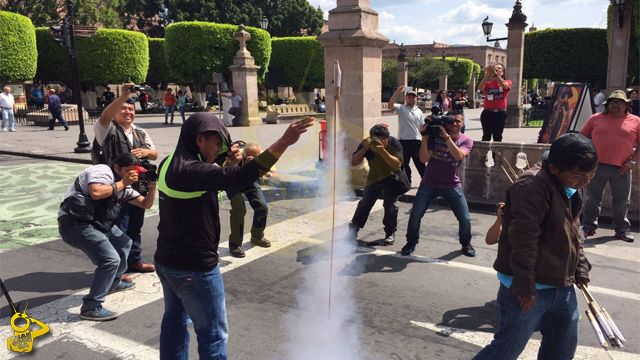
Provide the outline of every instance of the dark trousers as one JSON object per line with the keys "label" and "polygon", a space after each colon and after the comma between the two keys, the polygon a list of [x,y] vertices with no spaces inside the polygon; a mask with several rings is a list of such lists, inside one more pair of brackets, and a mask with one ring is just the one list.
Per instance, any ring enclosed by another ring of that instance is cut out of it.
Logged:
{"label": "dark trousers", "polygon": [[69,126],[68,125],[66,121],[64,119],[61,111],[56,111],[58,112],[51,112],[52,118],[48,120],[50,121],[48,123],[49,129],[54,129],[56,118],[65,128]]}
{"label": "dark trousers", "polygon": [[384,212],[383,223],[386,236],[387,235],[394,234],[397,229],[398,206],[397,201],[399,196],[393,196],[384,191],[381,182],[366,185],[363,191],[363,197],[359,202],[351,222],[359,228],[363,228],[367,220],[371,210],[381,193],[383,193],[383,204]]}
{"label": "dark trousers", "polygon": [[246,212],[246,207],[244,201],[244,197],[246,197],[254,211],[253,221],[251,231],[251,238],[259,238],[263,237],[268,215],[268,209],[265,197],[257,182],[248,187],[240,189],[231,189],[226,191],[227,196],[231,203],[230,216],[230,229],[229,242],[241,246],[243,241],[244,229],[244,220]]}
{"label": "dark trousers", "polygon": [[139,207],[124,201],[121,206],[120,217],[117,223],[118,227],[132,240],[132,245],[128,257],[128,264],[136,264],[142,261],[141,252],[141,229],[143,226],[144,221],[145,209]]}
{"label": "dark trousers", "polygon": [[140,100],[141,113],[146,114],[146,110],[147,102],[143,100]]}
{"label": "dark trousers", "polygon": [[496,112],[489,110],[485,109],[481,114],[481,122],[483,133],[482,137],[482,141],[490,141],[492,136],[494,141],[502,141],[504,127],[505,127],[507,116],[507,111],[500,111]]}
{"label": "dark trousers", "polygon": [[425,171],[426,165],[420,161],[419,155],[419,151],[421,143],[421,140],[400,140],[401,145],[403,150],[403,166],[410,182],[411,182],[411,173],[410,164],[411,160],[412,160],[421,178],[423,177]]}
{"label": "dark trousers", "polygon": [[240,108],[237,107],[233,107],[229,109],[229,114],[233,115],[234,117],[232,120],[232,126],[241,126],[242,124],[242,117],[241,119],[242,112]]}

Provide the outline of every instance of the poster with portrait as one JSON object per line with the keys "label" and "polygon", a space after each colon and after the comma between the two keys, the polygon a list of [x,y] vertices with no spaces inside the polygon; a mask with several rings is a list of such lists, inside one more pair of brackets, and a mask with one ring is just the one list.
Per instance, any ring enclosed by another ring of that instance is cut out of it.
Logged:
{"label": "poster with portrait", "polygon": [[539,136],[538,143],[550,144],[559,136],[570,131],[579,131],[581,127],[589,116],[593,114],[593,104],[588,89],[588,85],[574,83],[556,84],[550,105],[550,109],[544,122]]}

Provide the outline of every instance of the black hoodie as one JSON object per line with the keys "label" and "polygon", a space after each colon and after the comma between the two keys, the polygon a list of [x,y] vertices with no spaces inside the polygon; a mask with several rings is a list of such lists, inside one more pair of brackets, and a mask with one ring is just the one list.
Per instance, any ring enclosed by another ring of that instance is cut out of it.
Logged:
{"label": "black hoodie", "polygon": [[178,270],[206,272],[215,268],[219,262],[217,252],[220,236],[220,229],[218,191],[236,187],[244,187],[253,183],[273,166],[277,159],[267,150],[241,167],[223,167],[200,160],[199,148],[196,143],[196,135],[214,130],[220,134],[226,147],[231,143],[230,135],[221,121],[213,114],[199,112],[189,117],[182,127],[177,147],[172,155],[164,159],[160,165],[158,186],[159,194],[160,221],[158,227],[159,232],[155,260],[163,266]]}

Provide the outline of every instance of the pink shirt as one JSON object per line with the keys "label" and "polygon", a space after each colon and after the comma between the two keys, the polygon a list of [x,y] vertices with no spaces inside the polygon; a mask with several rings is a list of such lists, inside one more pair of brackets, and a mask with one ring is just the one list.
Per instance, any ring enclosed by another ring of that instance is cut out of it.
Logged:
{"label": "pink shirt", "polygon": [[502,110],[507,108],[507,100],[508,94],[512,87],[512,83],[509,79],[504,81],[509,85],[509,89],[504,89],[496,80],[492,80],[485,83],[485,92],[484,109],[498,110]]}
{"label": "pink shirt", "polygon": [[591,136],[598,155],[598,162],[617,166],[621,166],[630,159],[633,153],[633,149],[640,141],[640,118],[627,112],[625,117],[615,118],[609,113],[605,114],[597,113],[590,117],[580,131],[581,135]]}

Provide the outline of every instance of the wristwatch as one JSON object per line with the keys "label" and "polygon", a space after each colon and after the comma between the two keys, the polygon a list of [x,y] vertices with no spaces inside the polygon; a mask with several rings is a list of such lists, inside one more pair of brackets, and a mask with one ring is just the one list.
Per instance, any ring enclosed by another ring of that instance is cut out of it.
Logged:
{"label": "wristwatch", "polygon": [[633,166],[635,167],[637,164],[637,162],[632,160],[629,160],[629,161],[632,165]]}

